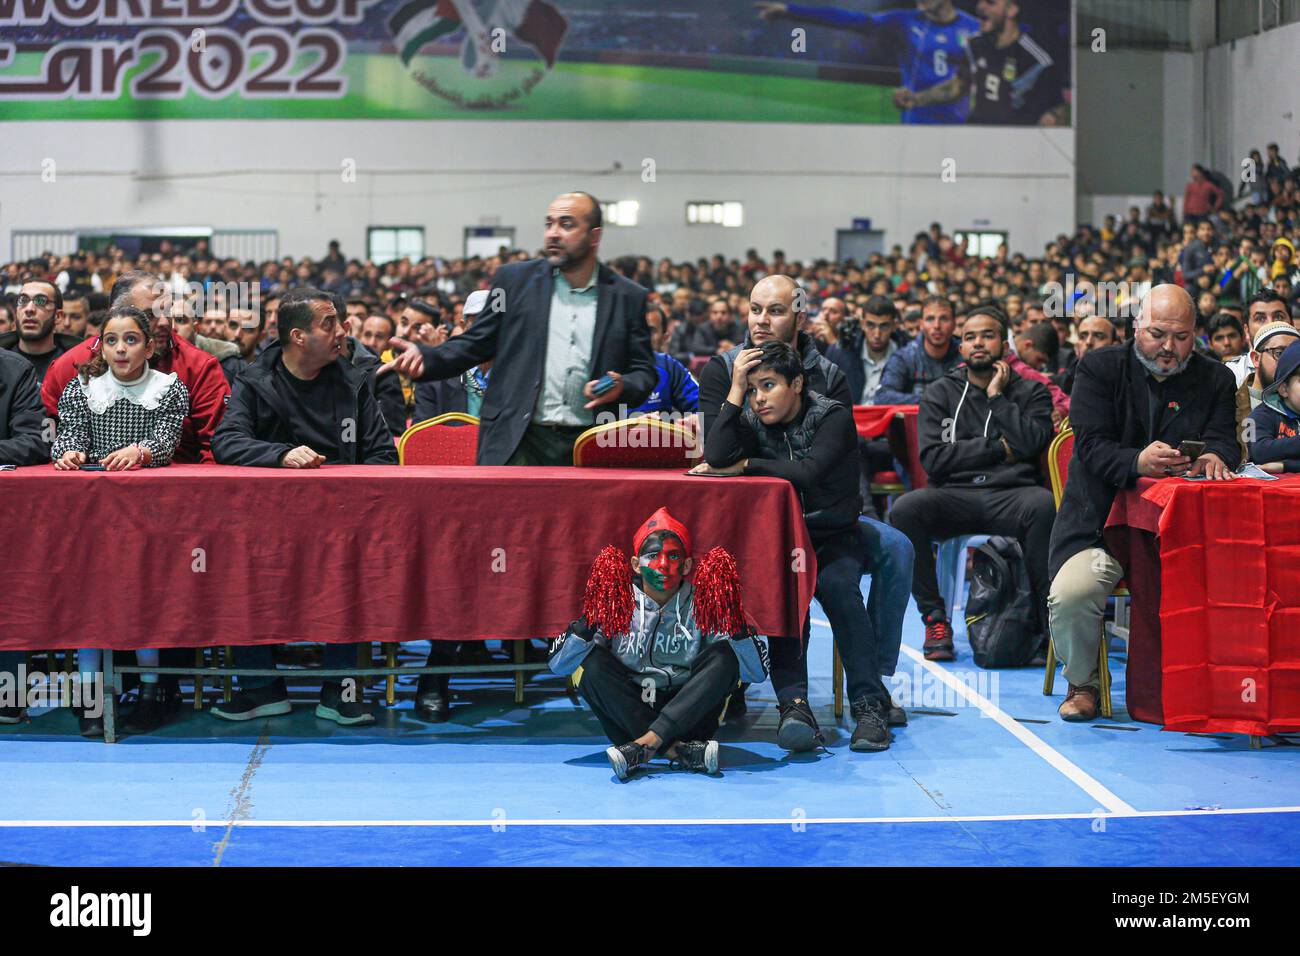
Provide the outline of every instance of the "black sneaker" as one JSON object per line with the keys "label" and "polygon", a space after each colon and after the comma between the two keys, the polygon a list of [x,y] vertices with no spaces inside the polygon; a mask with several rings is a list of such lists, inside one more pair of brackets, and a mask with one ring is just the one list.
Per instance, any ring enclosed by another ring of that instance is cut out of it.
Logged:
{"label": "black sneaker", "polygon": [[142,682],[139,687],[139,699],[137,705],[124,722],[123,728],[127,733],[140,734],[152,732],[167,723],[169,718],[166,701],[167,695],[157,682]]}
{"label": "black sneaker", "polygon": [[355,684],[354,696],[360,698],[349,701],[344,699],[342,682],[325,682],[322,686],[321,695],[315,713],[318,718],[330,720],[345,726],[373,723],[376,719],[373,710],[364,700],[364,695],[360,690],[359,682]]}
{"label": "black sneaker", "polygon": [[809,752],[825,742],[808,701],[801,699],[796,699],[789,704],[779,706],[780,722],[778,732],[778,744],[785,749],[794,752]]}
{"label": "black sneaker", "polygon": [[680,741],[676,743],[676,754],[675,762],[688,771],[710,774],[716,773],[718,769],[719,746],[716,740],[707,741]]}
{"label": "black sneaker", "polygon": [[851,703],[851,713],[857,725],[851,737],[850,749],[859,752],[876,752],[888,749],[892,741],[892,736],[887,725],[888,706],[884,702],[868,698],[862,698]]}
{"label": "black sneaker", "polygon": [[280,678],[263,687],[238,690],[230,703],[219,703],[211,707],[210,711],[214,716],[231,721],[244,721],[273,716],[286,715],[291,713],[291,706],[284,680]]}
{"label": "black sneaker", "polygon": [[104,724],[102,714],[97,717],[89,717],[84,709],[77,709],[80,736],[90,739],[104,738]]}
{"label": "black sneaker", "polygon": [[606,755],[619,780],[626,780],[635,769],[648,762],[653,755],[649,748],[635,743],[627,743],[622,745],[612,746],[606,749]]}
{"label": "black sneaker", "polygon": [[0,708],[0,725],[10,725],[22,723],[26,716],[26,709],[16,706],[4,706]]}
{"label": "black sneaker", "polygon": [[888,713],[887,724],[891,727],[903,727],[908,725],[908,717],[904,708],[894,703],[891,698],[888,707]]}
{"label": "black sneaker", "polygon": [[724,722],[729,723],[741,721],[747,714],[747,703],[745,697],[745,688],[749,685],[743,685],[730,693],[723,718]]}
{"label": "black sneaker", "polygon": [[416,716],[422,720],[432,722],[447,722],[450,716],[450,696],[448,675],[436,675],[426,674],[419,677],[414,703]]}

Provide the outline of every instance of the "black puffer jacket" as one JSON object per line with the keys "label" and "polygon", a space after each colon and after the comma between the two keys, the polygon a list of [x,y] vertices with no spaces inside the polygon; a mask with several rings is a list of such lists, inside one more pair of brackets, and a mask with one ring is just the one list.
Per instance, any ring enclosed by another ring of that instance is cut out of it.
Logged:
{"label": "black puffer jacket", "polygon": [[792,482],[799,494],[807,527],[815,540],[822,534],[837,533],[854,527],[861,512],[856,426],[848,408],[815,392],[807,392],[800,413],[789,424],[766,426],[755,414],[724,401],[705,442],[705,458],[711,466],[722,468],[748,458],[744,475],[779,477]]}

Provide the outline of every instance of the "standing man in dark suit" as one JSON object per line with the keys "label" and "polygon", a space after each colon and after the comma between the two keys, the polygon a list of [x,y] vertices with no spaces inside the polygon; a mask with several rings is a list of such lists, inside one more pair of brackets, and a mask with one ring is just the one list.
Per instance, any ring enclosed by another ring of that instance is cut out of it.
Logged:
{"label": "standing man in dark suit", "polygon": [[[395,369],[414,380],[450,378],[492,359],[494,365],[480,413],[478,465],[570,465],[576,437],[595,423],[595,410],[604,405],[638,407],[648,398],[658,379],[645,318],[647,291],[597,261],[597,250],[603,232],[600,204],[586,192],[559,195],[549,206],[545,222],[545,259],[503,265],[497,270],[485,313],[465,332],[434,348],[395,338],[390,341],[396,357],[384,369]],[[607,374],[614,385],[597,395],[596,385]]]}
{"label": "standing man in dark suit", "polygon": [[[1235,377],[1223,364],[1194,351],[1196,310],[1189,293],[1174,284],[1153,287],[1142,307],[1131,343],[1092,350],[1079,359],[1071,403],[1071,425],[1076,437],[1062,500],[1052,531],[1049,555],[1050,594],[1048,599],[1051,634],[1070,688],[1058,712],[1065,721],[1093,720],[1098,711],[1100,634],[1106,602],[1124,570],[1103,545],[1101,534],[1118,489],[1133,487],[1140,476],[1158,478],[1189,474],[1229,480],[1241,457],[1235,429]],[[1193,461],[1178,451],[1185,440],[1205,441],[1205,452]]]}

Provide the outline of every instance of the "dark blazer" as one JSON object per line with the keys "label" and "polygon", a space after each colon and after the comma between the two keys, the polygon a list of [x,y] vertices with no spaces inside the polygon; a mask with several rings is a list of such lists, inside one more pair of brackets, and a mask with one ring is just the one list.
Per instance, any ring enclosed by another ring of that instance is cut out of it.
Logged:
{"label": "dark blazer", "polygon": [[42,439],[42,425],[45,415],[33,365],[19,354],[0,348],[0,464],[29,465],[48,463],[50,459],[50,446]]}
{"label": "dark blazer", "polygon": [[[297,408],[286,403],[273,383],[274,370],[282,355],[278,342],[273,344],[239,374],[226,412],[212,439],[213,456],[218,464],[277,468],[286,454],[302,443],[296,436],[296,426],[301,419]],[[343,443],[344,464],[396,465],[398,461],[396,447],[374,394],[367,370],[350,365],[345,358],[335,360],[333,372],[328,368],[320,374],[333,373],[338,387],[336,406],[341,413],[340,423],[350,417],[356,424],[356,441]]]}
{"label": "dark blazer", "polygon": [[[488,307],[465,332],[436,347],[419,346],[425,365],[423,380],[451,378],[486,361],[495,360],[481,410],[477,464],[505,465],[518,447],[529,424],[541,389],[545,370],[548,323],[554,284],[552,266],[545,258],[503,265],[496,271]],[[611,369],[623,375],[623,391],[618,403],[634,408],[644,403],[659,379],[645,319],[647,291],[603,264],[599,264],[597,316],[593,336],[593,356],[588,365],[588,380],[597,379]]]}
{"label": "dark blazer", "polygon": [[412,422],[416,424],[450,412],[468,413],[468,399],[464,384],[460,377],[443,380],[426,380],[415,383],[415,404]]}
{"label": "dark blazer", "polygon": [[1238,466],[1241,454],[1235,427],[1235,378],[1222,363],[1193,352],[1186,371],[1165,381],[1155,409],[1156,424],[1148,426],[1147,382],[1150,377],[1134,356],[1132,343],[1101,348],[1088,353],[1078,362],[1071,400],[1070,424],[1076,436],[1063,497],[1052,531],[1049,558],[1049,573],[1053,578],[1068,559],[1083,550],[1100,545],[1102,531],[1118,490],[1136,485],[1136,461],[1141,450],[1157,439],[1175,447],[1185,440],[1201,440],[1231,468]]}

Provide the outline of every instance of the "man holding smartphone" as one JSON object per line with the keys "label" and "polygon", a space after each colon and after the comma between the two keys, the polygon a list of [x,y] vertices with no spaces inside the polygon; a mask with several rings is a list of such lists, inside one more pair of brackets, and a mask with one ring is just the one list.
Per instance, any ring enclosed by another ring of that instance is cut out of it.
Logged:
{"label": "man holding smartphone", "polygon": [[1049,570],[1052,581],[1048,602],[1051,634],[1070,686],[1058,713],[1066,721],[1087,721],[1097,716],[1099,700],[1099,644],[1106,601],[1125,571],[1103,545],[1101,532],[1118,490],[1133,487],[1139,477],[1204,477],[1213,480],[1230,480],[1241,456],[1235,429],[1235,378],[1221,362],[1194,352],[1196,309],[1188,292],[1173,284],[1154,286],[1142,306],[1131,342],[1090,351],[1078,363],[1071,404],[1071,426],[1076,436],[1066,484],[1051,536]]}
{"label": "man holding smartphone", "polygon": [[602,233],[601,205],[586,192],[572,192],[555,198],[545,218],[545,258],[500,266],[495,275],[485,311],[468,330],[434,347],[395,337],[389,341],[396,358],[380,370],[380,375],[394,369],[414,380],[450,378],[487,361],[493,361],[491,382],[483,397],[477,462],[486,465],[571,465],[575,439],[595,422],[595,411],[602,406],[640,406],[659,381],[645,318],[647,291],[598,261],[597,252]]}

